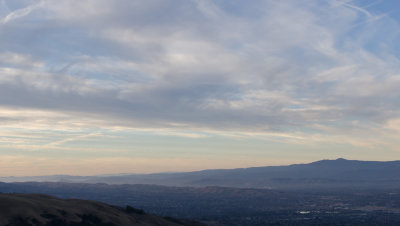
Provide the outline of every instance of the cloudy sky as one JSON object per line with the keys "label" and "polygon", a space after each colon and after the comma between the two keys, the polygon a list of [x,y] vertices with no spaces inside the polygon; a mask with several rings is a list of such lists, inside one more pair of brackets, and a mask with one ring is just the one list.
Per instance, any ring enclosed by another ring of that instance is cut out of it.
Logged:
{"label": "cloudy sky", "polygon": [[0,0],[0,176],[62,174],[87,175],[111,173],[141,173],[288,164],[343,157],[351,159],[374,160],[400,160],[400,2],[396,0],[362,0],[356,1],[334,0],[122,0]]}

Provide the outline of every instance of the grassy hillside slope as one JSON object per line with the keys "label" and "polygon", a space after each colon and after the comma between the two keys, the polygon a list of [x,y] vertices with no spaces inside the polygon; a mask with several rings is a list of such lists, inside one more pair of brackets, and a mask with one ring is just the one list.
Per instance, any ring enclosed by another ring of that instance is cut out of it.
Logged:
{"label": "grassy hillside slope", "polygon": [[124,208],[113,206],[98,202],[92,201],[73,199],[61,199],[46,195],[30,194],[0,194],[0,225],[18,226],[21,225],[27,226],[32,225],[61,226],[65,225],[78,226],[85,225],[108,226],[131,226],[167,226],[190,225],[178,220],[168,219],[152,215],[146,214],[141,210],[130,207]]}

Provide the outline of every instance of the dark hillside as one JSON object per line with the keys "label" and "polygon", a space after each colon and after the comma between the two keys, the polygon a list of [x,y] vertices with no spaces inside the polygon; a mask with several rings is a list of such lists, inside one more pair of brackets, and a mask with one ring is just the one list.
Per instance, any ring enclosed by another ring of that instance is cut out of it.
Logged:
{"label": "dark hillside", "polygon": [[0,225],[13,226],[28,226],[33,225],[37,226],[41,225],[52,226],[85,226],[89,225],[104,226],[168,226],[190,225],[177,220],[164,218],[153,215],[146,214],[141,210],[128,206],[124,208],[113,206],[98,202],[74,199],[61,199],[46,195],[30,194],[0,194]]}

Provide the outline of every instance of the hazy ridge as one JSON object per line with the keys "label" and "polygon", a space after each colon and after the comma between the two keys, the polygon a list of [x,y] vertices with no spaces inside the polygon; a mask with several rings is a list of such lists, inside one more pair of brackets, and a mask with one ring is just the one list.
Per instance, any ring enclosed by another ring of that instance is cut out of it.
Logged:
{"label": "hazy ridge", "polygon": [[286,166],[273,166],[218,170],[208,170],[191,172],[177,173],[139,174],[108,176],[79,176],[59,175],[36,177],[6,177],[0,178],[0,181],[9,182],[24,182],[28,181],[47,182],[95,183],[120,184],[148,184],[172,186],[192,186],[196,187],[209,186],[224,186],[228,187],[282,189],[316,187],[330,187],[334,186],[343,187],[355,186],[362,187],[385,186],[390,187],[400,185],[400,161],[390,161],[386,162],[337,159],[335,160],[323,160],[314,162],[307,164],[297,164]]}

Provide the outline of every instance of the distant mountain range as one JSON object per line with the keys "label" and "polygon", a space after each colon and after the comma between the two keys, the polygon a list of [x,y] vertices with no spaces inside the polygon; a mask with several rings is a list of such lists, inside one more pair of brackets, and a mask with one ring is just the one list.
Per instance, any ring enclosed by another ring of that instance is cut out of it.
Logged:
{"label": "distant mountain range", "polygon": [[319,187],[347,187],[351,186],[360,187],[379,187],[383,186],[390,187],[400,185],[400,161],[386,161],[388,162],[348,160],[340,158],[335,160],[323,160],[314,162],[307,164],[297,164],[285,166],[273,166],[231,169],[209,170],[191,172],[177,173],[135,174],[108,176],[78,176],[58,175],[38,177],[6,177],[0,178],[0,181],[7,182],[24,182],[28,181],[47,182],[95,183],[120,184],[147,184],[171,186],[187,186],[194,187],[217,186],[247,188],[288,189],[292,188],[296,189],[300,188]]}
{"label": "distant mountain range", "polygon": [[30,194],[0,194],[0,225],[15,226],[39,225],[54,226],[86,226],[90,225],[105,226],[121,226],[125,225],[140,226],[165,226],[200,225],[200,223],[186,223],[180,220],[171,218],[164,218],[157,216],[147,214],[142,210],[129,206],[125,208],[110,205],[94,201],[90,201],[75,199],[61,199],[46,195]]}

